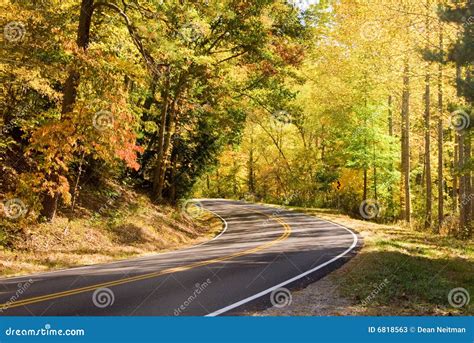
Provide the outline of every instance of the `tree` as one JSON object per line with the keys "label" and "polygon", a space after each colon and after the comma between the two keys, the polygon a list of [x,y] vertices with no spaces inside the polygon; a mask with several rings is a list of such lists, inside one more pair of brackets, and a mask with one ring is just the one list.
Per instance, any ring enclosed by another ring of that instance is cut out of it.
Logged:
{"label": "tree", "polygon": [[470,25],[470,21],[474,12],[474,4],[470,2],[468,3],[456,3],[451,6],[444,8],[440,13],[441,18],[446,21],[456,23],[462,26],[461,34],[457,41],[450,47],[447,60],[456,63],[457,69],[457,73],[456,84],[458,95],[463,96],[468,103],[466,107],[459,109],[452,114],[453,127],[458,135],[458,172],[460,175],[459,183],[460,195],[460,233],[468,237],[472,236],[472,210],[474,206],[472,194],[472,158],[471,153],[472,119],[471,121],[472,104],[474,100],[474,81],[471,76],[474,59],[474,28]]}

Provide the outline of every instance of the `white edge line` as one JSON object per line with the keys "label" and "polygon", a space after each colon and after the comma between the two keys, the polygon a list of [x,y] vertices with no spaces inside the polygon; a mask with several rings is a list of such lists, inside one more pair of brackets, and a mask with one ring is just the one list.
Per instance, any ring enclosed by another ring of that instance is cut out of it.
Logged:
{"label": "white edge line", "polygon": [[207,244],[215,240],[221,236],[227,231],[228,225],[227,221],[215,212],[205,208],[203,209],[211,213],[217,217],[222,221],[223,227],[222,231],[216,236],[209,240],[193,245],[180,249],[159,253],[127,259],[119,260],[96,264],[75,267],[35,273],[26,275],[22,275],[0,278],[0,282],[9,282],[36,277],[45,276],[62,272],[74,271],[79,270],[88,269],[92,269],[103,266],[112,266],[116,264],[142,260],[162,256],[167,254],[176,253],[189,250],[190,249]]}
{"label": "white edge line", "polygon": [[[209,240],[183,249],[169,252],[165,252],[167,253],[176,252],[178,251],[190,249],[195,247],[210,243],[211,242],[219,238],[220,237],[227,231],[228,225],[227,221],[218,214],[215,212],[205,208],[203,209],[211,213],[215,216],[222,221],[223,227],[223,228],[219,234],[213,238]],[[162,254],[158,254],[161,255],[166,254],[164,253]]]}
{"label": "white edge line", "polygon": [[205,317],[213,317],[218,316],[222,314],[263,296],[275,290],[291,283],[302,278],[307,275],[312,273],[328,265],[342,257],[354,249],[358,242],[358,239],[356,234],[348,228],[336,223],[327,221],[319,218],[317,218],[325,222],[333,224],[346,230],[352,234],[353,238],[353,242],[351,246],[346,250],[342,253],[328,261],[325,262],[305,272],[285,281],[274,286],[249,297],[232,304],[221,309],[206,315]]}

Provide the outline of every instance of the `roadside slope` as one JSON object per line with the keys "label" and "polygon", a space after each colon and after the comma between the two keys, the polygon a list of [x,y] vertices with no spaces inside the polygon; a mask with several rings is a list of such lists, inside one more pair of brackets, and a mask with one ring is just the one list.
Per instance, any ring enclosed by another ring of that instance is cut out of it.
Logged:
{"label": "roadside slope", "polygon": [[208,212],[187,213],[183,209],[166,206],[157,206],[151,203],[146,195],[140,194],[128,188],[113,185],[106,191],[100,192],[89,190],[83,192],[73,215],[65,209],[52,223],[39,223],[26,222],[15,223],[15,232],[8,232],[8,236],[0,247],[0,276],[14,276],[114,261],[157,253],[185,247],[205,241],[218,234],[222,228],[222,222]]}

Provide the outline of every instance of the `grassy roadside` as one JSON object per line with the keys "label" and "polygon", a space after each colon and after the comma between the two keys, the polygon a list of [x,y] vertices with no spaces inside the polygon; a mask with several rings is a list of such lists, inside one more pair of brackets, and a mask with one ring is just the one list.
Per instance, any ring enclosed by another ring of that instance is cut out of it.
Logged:
{"label": "grassy roadside", "polygon": [[146,196],[126,188],[113,185],[106,191],[99,192],[91,190],[84,191],[73,216],[64,211],[51,223],[32,224],[28,223],[16,224],[21,227],[20,233],[14,236],[9,248],[0,246],[0,276],[12,276],[107,262],[159,253],[189,246],[210,239],[222,230],[222,222],[207,211],[199,211],[190,215],[176,208],[153,205]]}
{"label": "grassy roadside", "polygon": [[[265,315],[421,315],[474,315],[474,240],[463,241],[406,228],[399,225],[383,225],[354,219],[347,216],[316,209],[292,208],[292,209],[342,224],[357,231],[364,238],[364,245],[357,256],[333,273],[304,290],[293,293],[294,303],[289,309],[270,309]],[[456,288],[465,288],[471,297],[470,303],[458,308],[451,306],[448,299],[449,292]],[[306,305],[312,301],[313,306]]]}

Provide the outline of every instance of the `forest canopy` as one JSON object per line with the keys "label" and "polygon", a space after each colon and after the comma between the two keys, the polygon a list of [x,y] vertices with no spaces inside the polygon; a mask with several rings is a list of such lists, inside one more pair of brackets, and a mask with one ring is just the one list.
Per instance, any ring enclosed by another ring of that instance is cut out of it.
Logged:
{"label": "forest canopy", "polygon": [[474,213],[472,139],[474,84],[473,76],[474,3],[466,1],[422,0],[337,1],[233,0],[80,0],[5,0],[0,6],[3,30],[0,63],[1,77],[0,196],[4,217],[17,224],[24,220],[53,220],[59,210],[73,207],[85,183],[93,179],[97,188],[110,179],[145,191],[154,203],[175,205],[189,196],[224,197],[285,204],[334,208],[369,220],[402,220],[414,226],[466,238],[472,236],[472,218]]}

